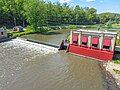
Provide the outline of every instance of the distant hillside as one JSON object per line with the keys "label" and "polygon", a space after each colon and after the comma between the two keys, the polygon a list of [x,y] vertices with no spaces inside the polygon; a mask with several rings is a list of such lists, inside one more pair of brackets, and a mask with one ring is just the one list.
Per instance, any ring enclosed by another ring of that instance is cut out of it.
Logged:
{"label": "distant hillside", "polygon": [[103,23],[105,23],[109,21],[110,20],[114,22],[112,23],[120,23],[120,13],[113,13],[108,12],[104,13],[98,14],[99,19],[100,17],[100,22]]}

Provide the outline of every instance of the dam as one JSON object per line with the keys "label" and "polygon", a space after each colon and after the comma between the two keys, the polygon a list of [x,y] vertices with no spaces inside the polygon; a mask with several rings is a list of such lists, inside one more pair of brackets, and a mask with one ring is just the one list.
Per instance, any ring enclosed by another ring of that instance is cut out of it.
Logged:
{"label": "dam", "polygon": [[[58,49],[53,47],[48,46],[27,41],[19,39],[13,39],[13,40],[6,42],[0,43],[0,90],[108,90],[109,86],[105,84],[105,78],[104,78],[99,65],[101,62],[90,59],[85,58],[76,56],[70,54],[66,54],[65,51],[62,51],[58,52]],[[64,35],[67,35],[65,34],[60,34],[58,35],[46,36],[44,37],[48,42],[55,41],[57,42],[61,40],[58,40],[62,38],[64,39]],[[117,90],[114,84],[111,86],[113,90]],[[46,37],[50,37],[51,38],[46,38]]]}

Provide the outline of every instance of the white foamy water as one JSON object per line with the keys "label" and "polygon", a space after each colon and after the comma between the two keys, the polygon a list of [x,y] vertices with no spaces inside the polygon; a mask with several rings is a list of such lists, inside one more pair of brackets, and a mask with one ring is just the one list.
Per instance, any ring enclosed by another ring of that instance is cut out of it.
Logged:
{"label": "white foamy water", "polygon": [[53,54],[58,52],[58,49],[56,48],[44,45],[31,42],[19,39],[13,39],[13,40],[6,42],[0,43],[0,90],[4,90],[2,89],[8,84],[16,77],[17,73],[23,69],[26,65],[27,63],[35,61],[33,62],[35,62],[37,57],[38,59],[36,60],[39,60],[44,59],[41,57],[48,55]]}
{"label": "white foamy water", "polygon": [[27,53],[28,51],[26,50],[29,50],[29,52],[32,51],[30,52],[41,53],[44,55],[48,54],[52,54],[58,52],[58,49],[56,48],[44,45],[31,42],[19,39],[14,39],[8,42],[2,43],[3,47],[6,48],[6,46],[9,50],[9,47],[13,47],[13,49],[18,48],[24,49],[25,52],[25,49]]}

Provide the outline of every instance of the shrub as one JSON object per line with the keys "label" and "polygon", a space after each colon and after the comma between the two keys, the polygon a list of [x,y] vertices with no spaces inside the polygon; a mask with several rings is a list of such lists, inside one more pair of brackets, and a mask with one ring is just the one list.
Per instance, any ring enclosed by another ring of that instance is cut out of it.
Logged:
{"label": "shrub", "polygon": [[120,64],[120,60],[114,60],[114,63],[119,64]]}
{"label": "shrub", "polygon": [[68,29],[77,29],[77,26],[75,25],[70,25],[69,24]]}
{"label": "shrub", "polygon": [[63,28],[60,26],[50,26],[48,27],[54,30],[58,30]]}
{"label": "shrub", "polygon": [[120,46],[120,40],[118,38],[116,41],[116,45]]}
{"label": "shrub", "polygon": [[45,26],[38,28],[38,31],[37,32],[43,33],[53,30],[49,27],[46,27]]}
{"label": "shrub", "polygon": [[33,26],[27,26],[25,32],[36,32]]}

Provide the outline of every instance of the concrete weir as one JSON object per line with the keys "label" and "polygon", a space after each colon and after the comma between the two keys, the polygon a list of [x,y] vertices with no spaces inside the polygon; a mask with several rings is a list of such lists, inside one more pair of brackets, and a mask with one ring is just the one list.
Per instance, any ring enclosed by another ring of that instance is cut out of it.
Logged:
{"label": "concrete weir", "polygon": [[36,43],[45,45],[50,46],[55,48],[59,48],[59,46],[51,43],[39,41],[30,39],[26,39],[26,41],[28,41]]}
{"label": "concrete weir", "polygon": [[54,45],[41,42],[33,40],[30,40],[22,38],[17,38],[16,39],[12,39],[9,41],[4,43],[6,44],[10,44],[8,46],[10,47],[11,46],[15,48],[22,48],[27,50],[39,52],[44,54],[55,53],[58,51],[58,47]]}

